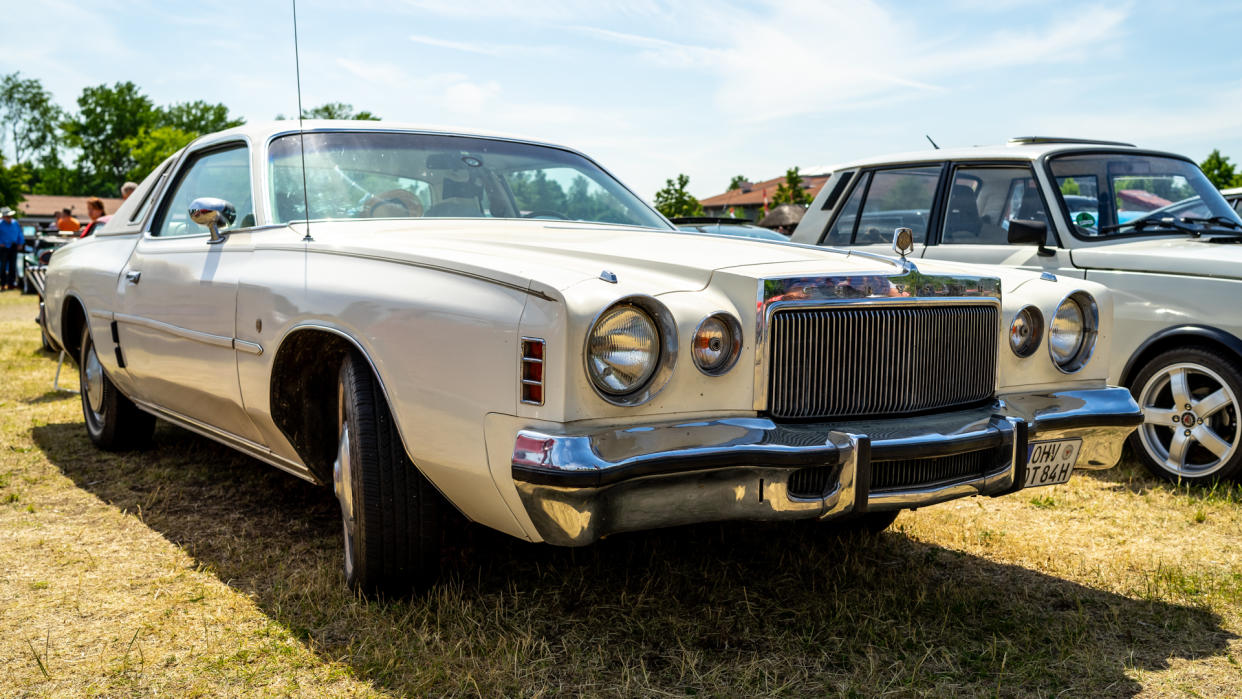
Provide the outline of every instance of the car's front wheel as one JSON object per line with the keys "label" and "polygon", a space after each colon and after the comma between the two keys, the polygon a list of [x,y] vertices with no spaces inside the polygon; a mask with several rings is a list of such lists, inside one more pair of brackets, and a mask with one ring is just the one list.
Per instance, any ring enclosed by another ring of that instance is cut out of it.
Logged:
{"label": "car's front wheel", "polygon": [[86,428],[91,441],[100,448],[112,451],[118,451],[142,447],[149,441],[154,429],[155,417],[137,408],[132,401],[118,391],[107,376],[99,360],[89,328],[84,328],[78,364],[80,384],[80,394]]}
{"label": "car's front wheel", "polygon": [[398,594],[430,585],[438,575],[441,540],[440,495],[408,457],[387,401],[366,360],[353,353],[344,362],[339,373],[338,428],[338,449],[333,471],[333,485],[341,508],[344,533],[346,579],[351,588],[367,593],[385,592]]}
{"label": "car's front wheel", "polygon": [[1183,348],[1162,353],[1143,366],[1131,385],[1131,391],[1143,411],[1144,423],[1130,438],[1132,447],[1147,468],[1154,474],[1170,481],[1207,482],[1236,477],[1242,469],[1242,424],[1239,400],[1242,396],[1242,374],[1234,363],[1218,352],[1205,348]]}

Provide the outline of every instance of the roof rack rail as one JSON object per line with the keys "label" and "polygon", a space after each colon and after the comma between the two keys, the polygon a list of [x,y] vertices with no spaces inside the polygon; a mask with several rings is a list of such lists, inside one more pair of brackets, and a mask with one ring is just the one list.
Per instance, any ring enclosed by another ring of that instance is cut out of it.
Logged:
{"label": "roof rack rail", "polygon": [[1089,139],[1056,137],[1036,136],[1022,136],[1008,139],[1008,145],[1054,144],[1076,144],[1099,145],[1130,147],[1136,147],[1135,144],[1116,141]]}

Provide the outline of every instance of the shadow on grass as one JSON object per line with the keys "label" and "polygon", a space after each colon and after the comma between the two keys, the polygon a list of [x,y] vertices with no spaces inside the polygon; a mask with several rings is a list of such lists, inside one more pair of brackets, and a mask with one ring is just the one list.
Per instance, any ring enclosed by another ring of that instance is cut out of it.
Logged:
{"label": "shadow on grass", "polygon": [[1110,486],[1114,490],[1122,490],[1139,495],[1158,490],[1166,491],[1194,500],[1242,503],[1242,484],[1231,480],[1199,483],[1184,482],[1172,482],[1152,475],[1141,463],[1127,445],[1120,464],[1115,468],[1104,470],[1078,472]]}
{"label": "shadow on grass", "polygon": [[474,526],[457,528],[457,543],[446,554],[446,581],[423,598],[375,602],[359,601],[343,588],[338,511],[331,494],[186,432],[161,424],[151,451],[120,456],[94,451],[79,423],[34,427],[35,442],[76,485],[121,508],[142,511],[143,520],[235,588],[252,595],[264,613],[288,627],[326,660],[348,662],[358,676],[390,691],[415,694],[649,694],[653,693],[770,694],[911,693],[1129,695],[1140,689],[1127,670],[1159,671],[1173,659],[1222,655],[1231,636],[1217,615],[1203,609],[1112,594],[1022,568],[916,542],[897,532],[870,538],[834,539],[820,526],[745,524],[710,525],[618,536],[580,550],[531,545]]}
{"label": "shadow on grass", "polygon": [[78,400],[78,393],[75,391],[63,390],[56,390],[52,389],[36,397],[22,400],[25,403],[31,405],[41,404],[55,402],[63,400]]}

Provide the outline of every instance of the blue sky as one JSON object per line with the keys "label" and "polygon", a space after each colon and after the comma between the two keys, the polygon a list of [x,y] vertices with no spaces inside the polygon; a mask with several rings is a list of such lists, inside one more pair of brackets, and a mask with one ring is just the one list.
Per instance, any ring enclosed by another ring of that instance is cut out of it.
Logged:
{"label": "blue sky", "polygon": [[[939,3],[818,0],[683,1],[455,0],[302,0],[298,3],[304,105],[344,101],[392,120],[473,128],[530,136],[576,147],[591,155],[646,198],[679,172],[690,175],[690,191],[701,198],[721,192],[735,173],[764,180],[796,164],[806,170],[873,154],[922,149],[928,133],[942,146],[996,143],[1015,135],[1063,135],[1125,140],[1203,158],[1213,147],[1242,160],[1242,3],[949,0]],[[159,104],[199,99],[224,103],[251,122],[296,113],[290,2],[280,0],[165,2],[145,0],[8,2],[2,15],[8,42],[0,57],[0,72],[39,78],[68,109],[84,86],[132,80]],[[71,49],[57,43],[67,29],[78,39]]]}

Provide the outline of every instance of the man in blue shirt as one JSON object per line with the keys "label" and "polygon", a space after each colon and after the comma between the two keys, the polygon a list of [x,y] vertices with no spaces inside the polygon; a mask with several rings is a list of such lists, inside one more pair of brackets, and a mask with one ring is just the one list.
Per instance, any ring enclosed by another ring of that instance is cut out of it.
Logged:
{"label": "man in blue shirt", "polygon": [[24,244],[24,233],[19,222],[14,219],[14,211],[8,207],[2,207],[0,211],[0,290],[15,289],[17,258],[19,252]]}

